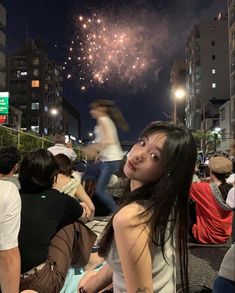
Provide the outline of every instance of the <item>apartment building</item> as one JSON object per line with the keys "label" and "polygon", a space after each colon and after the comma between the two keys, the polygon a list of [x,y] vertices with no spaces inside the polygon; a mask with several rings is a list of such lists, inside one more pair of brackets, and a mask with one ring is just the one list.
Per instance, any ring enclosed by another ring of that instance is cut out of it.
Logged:
{"label": "apartment building", "polygon": [[40,42],[33,40],[27,40],[22,49],[7,58],[7,88],[10,94],[10,105],[22,111],[22,117],[21,126],[22,130],[34,131],[40,134],[52,135],[55,131],[63,129],[62,100],[62,85],[61,68],[53,61],[48,59],[46,51],[44,47]]}
{"label": "apartment building", "polygon": [[228,19],[227,14],[220,14],[212,20],[205,20],[194,26],[194,27],[187,41],[186,48],[186,104],[186,125],[190,128],[195,130],[200,129],[212,129],[219,125],[219,107],[229,100],[230,93],[229,88],[229,63],[228,28]]}

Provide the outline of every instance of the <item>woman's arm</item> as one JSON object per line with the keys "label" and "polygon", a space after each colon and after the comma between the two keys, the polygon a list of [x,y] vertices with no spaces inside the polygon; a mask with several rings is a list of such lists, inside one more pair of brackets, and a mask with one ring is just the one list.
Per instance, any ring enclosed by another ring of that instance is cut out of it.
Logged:
{"label": "woman's arm", "polygon": [[78,288],[78,292],[81,287],[88,293],[95,293],[105,288],[112,283],[112,277],[113,273],[108,263],[106,263],[98,272],[94,271],[91,271],[86,274],[81,280],[79,283]]}
{"label": "woman's arm", "polygon": [[116,244],[124,275],[125,285],[127,292],[153,292],[152,275],[152,263],[148,240],[149,241],[150,230],[145,224],[141,223],[137,216],[143,209],[137,204],[130,204],[119,211],[115,216],[113,220],[114,234]]}
{"label": "woman's arm", "polygon": [[0,278],[1,288],[3,293],[18,293],[19,291],[20,275],[20,256],[18,247],[14,248],[0,251]]}
{"label": "woman's arm", "polygon": [[94,218],[95,208],[95,207],[89,196],[88,196],[86,192],[81,184],[80,183],[75,192],[75,197],[81,201],[82,202],[86,203],[87,207],[91,210],[90,211],[88,219],[91,220]]}

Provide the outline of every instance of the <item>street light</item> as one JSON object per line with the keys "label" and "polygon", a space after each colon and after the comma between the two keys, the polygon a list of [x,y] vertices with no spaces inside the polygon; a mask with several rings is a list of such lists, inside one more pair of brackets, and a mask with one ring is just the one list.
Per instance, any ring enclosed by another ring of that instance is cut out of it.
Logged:
{"label": "street light", "polygon": [[56,116],[58,114],[58,110],[56,108],[52,108],[50,111],[50,113],[54,116]]}
{"label": "street light", "polygon": [[[57,116],[59,113],[58,109],[54,108],[51,108],[50,110],[50,114],[54,116]],[[55,133],[55,119],[53,119],[52,128],[52,132]]]}
{"label": "street light", "polygon": [[177,122],[177,100],[181,100],[185,97],[186,93],[185,89],[181,88],[179,88],[174,91],[173,106],[173,121],[175,125]]}

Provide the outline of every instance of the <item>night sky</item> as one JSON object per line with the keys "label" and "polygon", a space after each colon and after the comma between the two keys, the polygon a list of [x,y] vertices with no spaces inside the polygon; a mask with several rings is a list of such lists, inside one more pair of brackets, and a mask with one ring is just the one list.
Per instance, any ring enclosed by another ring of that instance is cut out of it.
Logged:
{"label": "night sky", "polygon": [[[86,137],[88,132],[92,130],[95,122],[89,115],[88,104],[96,98],[114,99],[126,118],[130,126],[130,131],[126,133],[119,132],[121,139],[135,140],[145,125],[154,120],[169,120],[171,112],[170,90],[169,86],[170,70],[174,58],[183,57],[186,39],[193,25],[204,19],[210,19],[217,15],[219,11],[226,11],[226,0],[147,0],[127,1],[121,0],[117,1],[111,0],[102,1],[76,0],[42,0],[38,1],[28,0],[2,0],[1,2],[7,11],[7,26],[4,30],[7,38],[6,54],[15,53],[27,37],[41,40],[46,46],[49,58],[64,66],[70,55],[69,49],[72,41],[76,39],[79,34],[77,20],[80,14],[87,18],[91,17],[95,14],[105,18],[107,31],[120,27],[126,27],[134,37],[129,42],[129,53],[134,54],[132,45],[136,43],[139,51],[145,58],[143,71],[137,71],[135,76],[130,72],[121,72],[116,68],[118,61],[113,65],[108,82],[87,86],[85,91],[81,89],[81,85],[78,80],[82,73],[76,63],[66,64],[66,69],[64,70],[63,97],[70,101],[81,112],[82,130],[82,136]],[[66,79],[70,70],[72,78]],[[131,64],[132,60],[128,57],[127,64]]]}

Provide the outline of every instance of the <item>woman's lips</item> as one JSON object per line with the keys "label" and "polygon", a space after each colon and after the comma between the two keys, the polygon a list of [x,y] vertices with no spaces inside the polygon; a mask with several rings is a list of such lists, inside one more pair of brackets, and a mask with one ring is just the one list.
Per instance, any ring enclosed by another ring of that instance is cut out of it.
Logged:
{"label": "woman's lips", "polygon": [[136,168],[134,164],[129,160],[127,162],[128,169],[129,168],[134,171],[136,170]]}

